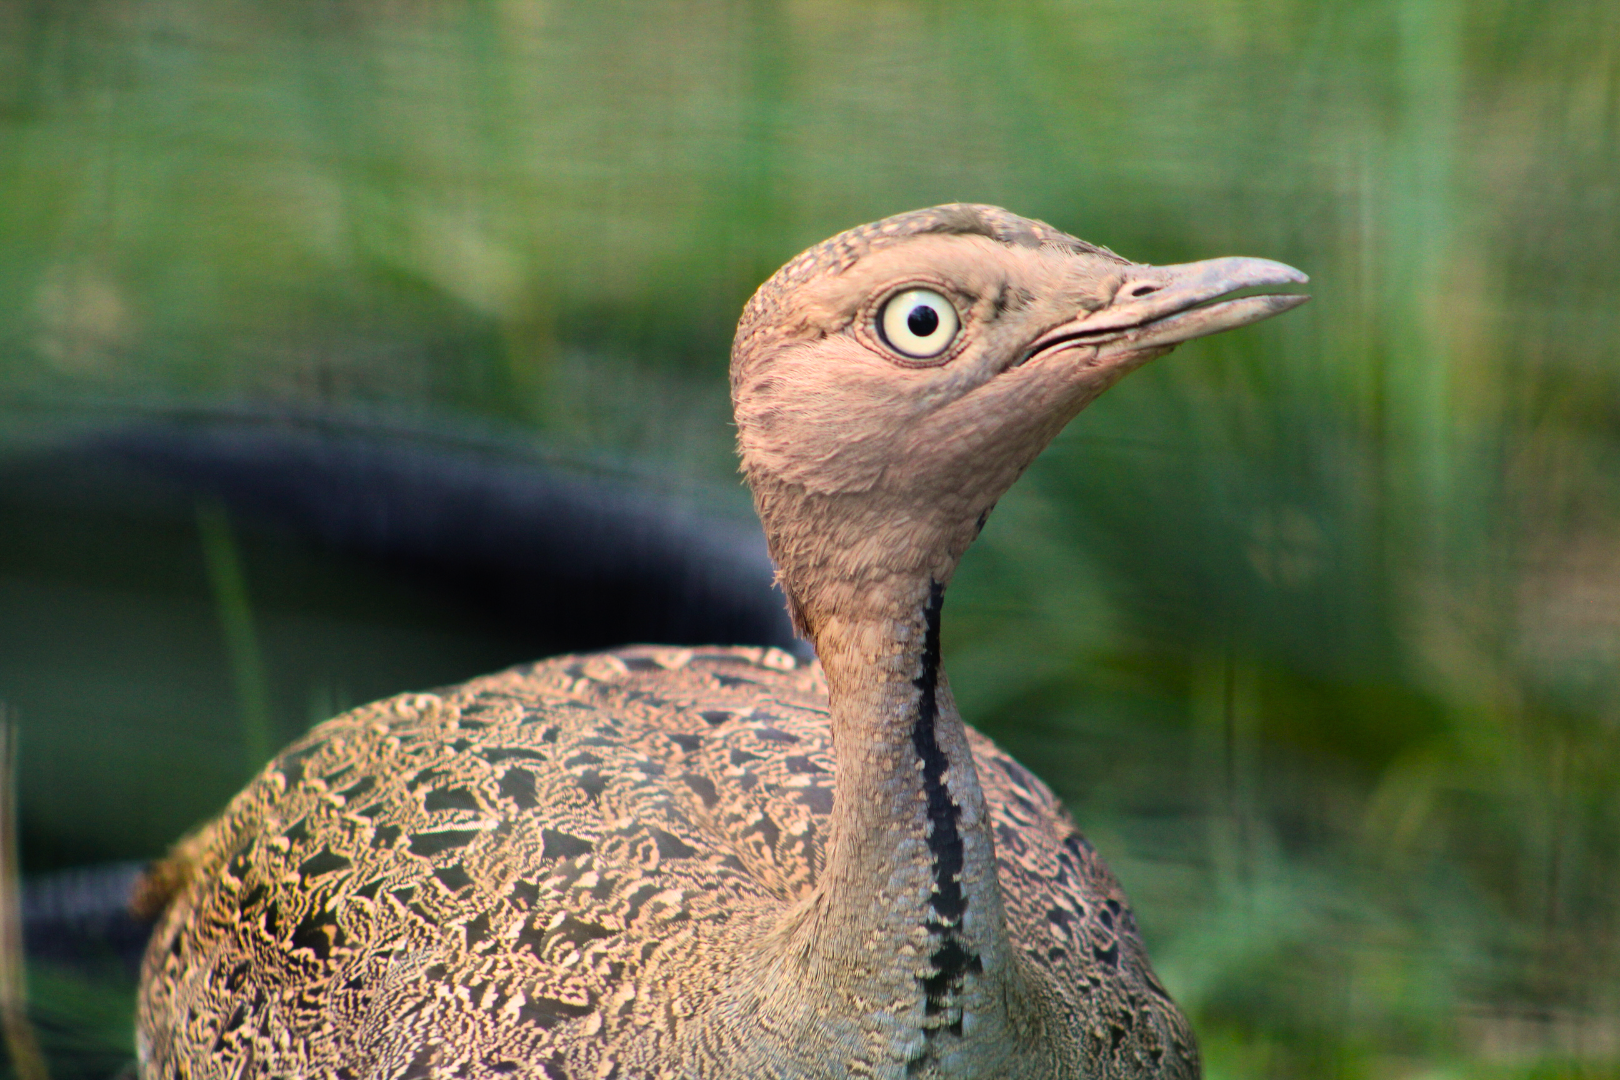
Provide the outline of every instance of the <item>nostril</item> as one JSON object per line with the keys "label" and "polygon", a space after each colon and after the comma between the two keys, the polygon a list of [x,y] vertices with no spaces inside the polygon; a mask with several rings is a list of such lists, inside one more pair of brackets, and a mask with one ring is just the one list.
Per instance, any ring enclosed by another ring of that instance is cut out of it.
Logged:
{"label": "nostril", "polygon": [[1133,298],[1138,298],[1146,296],[1157,291],[1161,286],[1149,283],[1139,285],[1132,289],[1129,294]]}

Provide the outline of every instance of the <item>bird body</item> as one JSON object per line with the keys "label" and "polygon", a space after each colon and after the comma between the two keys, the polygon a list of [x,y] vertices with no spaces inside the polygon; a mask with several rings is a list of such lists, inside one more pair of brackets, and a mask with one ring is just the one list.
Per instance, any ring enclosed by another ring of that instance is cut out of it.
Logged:
{"label": "bird body", "polygon": [[1208,304],[1238,288],[1302,281],[1297,271],[1255,259],[1148,268],[997,208],[947,205],[845,232],[788,263],[747,306],[731,364],[740,452],[795,624],[817,648],[810,665],[777,650],[640,648],[547,661],[441,691],[386,700],[324,723],[274,761],[216,821],[182,844],[154,880],[169,898],[144,964],[138,1047],[145,1076],[505,1077],[1162,1077],[1197,1077],[1198,1054],[1187,1024],[1151,972],[1120,889],[1045,786],[962,721],[939,661],[944,588],[995,502],[1062,426],[1123,373],[1185,339],[1283,311],[1301,297],[1261,296]]}
{"label": "bird body", "polygon": [[[436,693],[395,697],[324,723],[286,751],[209,828],[183,919],[166,920],[151,946],[146,1013],[204,1017],[141,1047],[147,1061],[206,1060],[211,1076],[250,1076],[261,1062],[294,1076],[825,1076],[831,1047],[852,1075],[901,1075],[964,1018],[961,988],[939,987],[937,1013],[915,988],[930,966],[931,853],[923,842],[866,899],[877,923],[897,923],[909,946],[898,965],[863,939],[837,949],[804,950],[797,939],[817,920],[816,887],[826,874],[835,764],[822,671],[776,649],[641,649],[549,660]],[[1086,1071],[1053,1055],[1042,1075],[1136,1075],[1191,1054],[1191,1038],[1148,969],[1118,886],[1044,785],[983,737],[969,731],[997,853],[1007,915],[1030,993],[1051,995],[1093,1022],[1090,1053],[1110,1067]]]}

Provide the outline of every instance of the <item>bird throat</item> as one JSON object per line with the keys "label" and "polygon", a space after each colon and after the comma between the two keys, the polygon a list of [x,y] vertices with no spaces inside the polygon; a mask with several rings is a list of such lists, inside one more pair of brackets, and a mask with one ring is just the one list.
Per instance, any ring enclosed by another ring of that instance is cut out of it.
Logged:
{"label": "bird throat", "polygon": [[[964,867],[964,845],[960,830],[961,810],[947,786],[944,776],[952,764],[940,747],[935,730],[939,722],[940,620],[944,589],[937,581],[931,581],[928,600],[924,610],[924,641],[920,672],[913,682],[919,693],[910,740],[922,765],[922,781],[927,800],[928,846],[931,853],[934,890],[929,903],[938,917],[927,925],[941,942],[931,956],[934,973],[919,978],[925,994],[927,1015],[936,1016],[947,1011],[960,995],[965,974],[983,972],[982,958],[964,943],[959,929],[967,904],[960,877]],[[961,1035],[962,1023],[959,1012],[947,1025],[954,1035]]]}
{"label": "bird throat", "polygon": [[901,1065],[907,1075],[935,1075],[946,1058],[961,1062],[976,1043],[990,1045],[1003,1028],[1009,953],[989,819],[964,727],[940,667],[940,621],[944,584],[914,581],[870,592],[862,616],[847,622],[832,618],[819,625],[816,643],[828,676],[837,767],[833,817],[827,864],[816,891],[814,931],[801,924],[797,943],[816,960],[802,970],[825,973],[841,985],[826,988],[837,997],[868,1003],[864,1036],[871,1046],[905,1047]]}

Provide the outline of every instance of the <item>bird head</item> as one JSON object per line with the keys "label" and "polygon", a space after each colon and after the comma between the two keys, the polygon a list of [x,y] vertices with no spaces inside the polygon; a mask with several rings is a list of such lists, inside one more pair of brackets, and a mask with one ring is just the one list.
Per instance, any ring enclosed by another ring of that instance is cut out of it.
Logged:
{"label": "bird head", "polygon": [[994,504],[1053,437],[1085,406],[1126,373],[1184,341],[1257,321],[1306,301],[1300,293],[1267,293],[1231,298],[1233,292],[1302,284],[1307,277],[1291,267],[1262,259],[1230,258],[1161,267],[1137,264],[1046,225],[990,206],[954,204],[903,214],[843,233],[797,256],[762,285],[744,310],[733,348],[731,378],[740,454],[797,628],[811,634],[822,616],[860,608],[870,597],[928,582],[945,583]]}

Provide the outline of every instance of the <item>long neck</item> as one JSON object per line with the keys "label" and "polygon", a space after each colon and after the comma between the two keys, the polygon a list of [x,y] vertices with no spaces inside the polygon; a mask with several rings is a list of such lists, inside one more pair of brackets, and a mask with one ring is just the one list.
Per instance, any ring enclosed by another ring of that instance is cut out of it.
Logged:
{"label": "long neck", "polygon": [[925,579],[893,581],[866,591],[854,614],[817,620],[816,645],[828,680],[837,764],[832,827],[826,865],[814,896],[794,918],[792,941],[811,971],[830,972],[847,1000],[867,1003],[868,1041],[899,1048],[908,1074],[946,1073],[945,1059],[978,1070],[1005,1052],[1007,1001],[1016,994],[988,816],[962,720],[940,668],[941,583]]}

